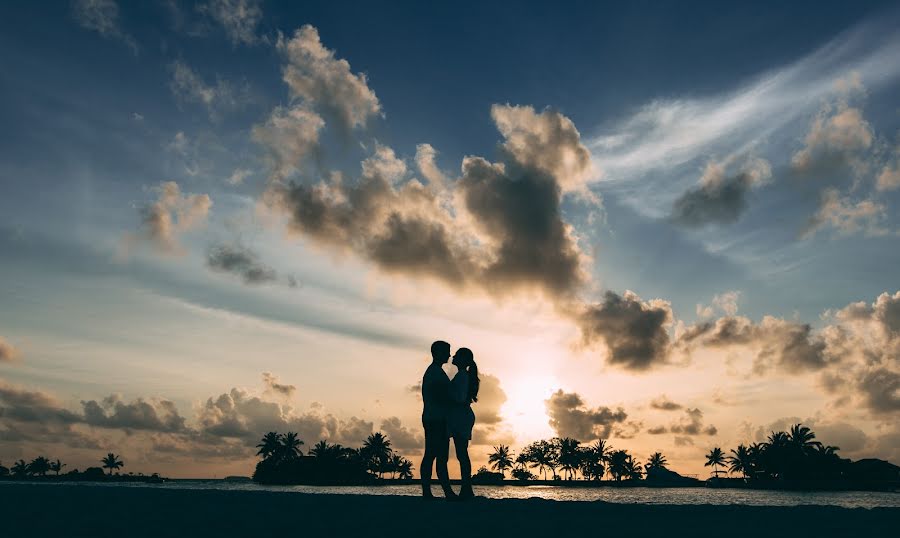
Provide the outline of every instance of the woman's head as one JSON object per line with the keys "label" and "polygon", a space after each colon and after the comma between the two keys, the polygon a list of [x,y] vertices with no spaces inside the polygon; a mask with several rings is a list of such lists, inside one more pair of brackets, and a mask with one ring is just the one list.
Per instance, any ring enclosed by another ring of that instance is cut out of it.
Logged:
{"label": "woman's head", "polygon": [[470,402],[477,402],[477,396],[480,384],[477,365],[474,360],[474,356],[471,350],[467,348],[459,348],[453,358],[453,364],[459,369],[467,372],[469,377],[468,382],[468,398]]}

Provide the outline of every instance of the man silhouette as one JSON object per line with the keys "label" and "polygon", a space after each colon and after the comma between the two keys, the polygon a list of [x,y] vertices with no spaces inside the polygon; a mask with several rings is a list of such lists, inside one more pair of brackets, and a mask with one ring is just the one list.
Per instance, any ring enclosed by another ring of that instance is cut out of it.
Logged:
{"label": "man silhouette", "polygon": [[435,341],[431,347],[432,362],[425,371],[422,382],[422,393],[423,407],[422,420],[425,433],[425,452],[420,468],[423,497],[430,499],[434,498],[431,492],[432,464],[436,462],[437,475],[446,498],[450,499],[456,497],[450,486],[448,473],[449,439],[446,414],[449,403],[449,389],[450,381],[442,366],[450,357],[450,344],[443,341]]}

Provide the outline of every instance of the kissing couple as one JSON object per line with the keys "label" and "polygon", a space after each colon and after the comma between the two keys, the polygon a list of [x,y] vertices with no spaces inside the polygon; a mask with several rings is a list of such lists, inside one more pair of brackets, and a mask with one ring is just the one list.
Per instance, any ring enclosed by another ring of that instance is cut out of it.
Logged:
{"label": "kissing couple", "polygon": [[[470,404],[476,402],[480,383],[477,368],[472,351],[467,348],[459,348],[454,355],[452,364],[459,369],[451,381],[442,367],[450,357],[451,345],[443,341],[435,341],[431,346],[432,361],[426,370],[422,382],[423,409],[422,420],[425,433],[425,452],[420,468],[423,498],[434,499],[431,490],[432,467],[435,463],[437,474],[446,500],[466,500],[474,498],[471,481],[471,464],[468,452],[468,446],[476,418]],[[454,442],[456,456],[460,466],[461,489],[459,494],[454,493],[450,485],[448,472],[449,442],[451,437]]]}

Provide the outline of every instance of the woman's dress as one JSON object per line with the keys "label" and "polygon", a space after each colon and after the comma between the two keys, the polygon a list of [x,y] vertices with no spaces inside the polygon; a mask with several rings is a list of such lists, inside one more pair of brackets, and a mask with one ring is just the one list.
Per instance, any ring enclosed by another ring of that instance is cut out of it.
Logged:
{"label": "woman's dress", "polygon": [[468,373],[460,369],[450,383],[450,397],[451,403],[448,410],[447,416],[448,432],[451,437],[463,438],[471,440],[472,436],[472,431],[475,421],[475,415],[471,408],[471,403],[468,398]]}

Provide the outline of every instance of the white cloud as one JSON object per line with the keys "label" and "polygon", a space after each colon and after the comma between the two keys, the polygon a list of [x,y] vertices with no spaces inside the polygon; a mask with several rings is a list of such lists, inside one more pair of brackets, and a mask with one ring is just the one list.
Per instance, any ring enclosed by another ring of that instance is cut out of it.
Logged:
{"label": "white cloud", "polygon": [[802,237],[806,238],[811,237],[821,230],[829,228],[834,229],[840,237],[860,233],[867,236],[878,236],[890,233],[885,224],[887,216],[886,208],[884,204],[868,199],[853,202],[849,198],[841,196],[837,189],[829,188],[823,191],[819,208],[803,232]]}
{"label": "white cloud", "polygon": [[175,181],[162,182],[155,190],[158,194],[157,200],[141,209],[141,228],[139,233],[126,235],[124,245],[126,249],[138,241],[145,242],[158,252],[165,254],[181,254],[183,250],[178,240],[180,234],[200,226],[206,221],[212,202],[208,194],[183,194]]}
{"label": "white cloud", "polygon": [[284,53],[288,61],[284,68],[283,77],[290,89],[292,96],[336,119],[341,127],[347,131],[366,126],[369,118],[381,115],[381,105],[376,95],[368,86],[366,77],[363,73],[354,74],[346,60],[335,57],[335,52],[324,47],[320,40],[318,30],[311,25],[303,25],[290,39],[280,38],[278,42],[278,49]]}
{"label": "white cloud", "polygon": [[114,0],[75,0],[72,4],[72,12],[75,19],[82,27],[96,32],[104,37],[121,41],[127,45],[136,55],[138,51],[137,44],[133,37],[122,30],[119,14],[119,7]]}
{"label": "white cloud", "polygon": [[226,81],[219,79],[213,84],[207,84],[200,75],[184,62],[177,60],[171,64],[172,77],[169,86],[176,98],[184,102],[202,104],[207,108],[210,118],[214,120],[218,119],[223,111],[237,108],[248,101],[247,88],[236,88]]}
{"label": "white cloud", "polygon": [[236,168],[228,178],[226,178],[227,183],[234,185],[238,185],[242,184],[245,180],[253,174],[253,170],[242,168]]}
{"label": "white cloud", "polygon": [[259,39],[256,34],[256,29],[262,18],[262,11],[260,7],[260,0],[212,0],[198,7],[199,11],[208,16],[222,26],[233,45],[254,45]]}
{"label": "white cloud", "polygon": [[605,128],[588,143],[594,156],[610,179],[617,180],[637,178],[653,169],[669,169],[702,156],[750,148],[776,131],[818,110],[822,102],[840,92],[854,91],[857,80],[865,80],[870,91],[878,89],[900,77],[900,64],[892,60],[900,55],[900,39],[896,36],[880,42],[872,49],[870,36],[879,29],[868,26],[861,26],[840,36],[810,55],[786,67],[768,72],[733,91],[702,98],[661,98],[648,103],[626,118]]}

